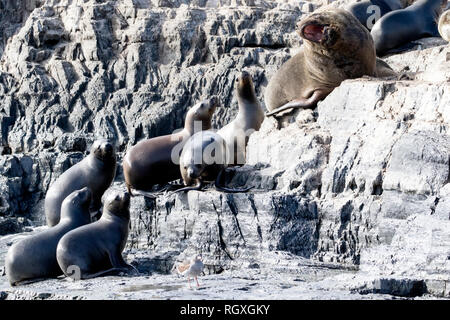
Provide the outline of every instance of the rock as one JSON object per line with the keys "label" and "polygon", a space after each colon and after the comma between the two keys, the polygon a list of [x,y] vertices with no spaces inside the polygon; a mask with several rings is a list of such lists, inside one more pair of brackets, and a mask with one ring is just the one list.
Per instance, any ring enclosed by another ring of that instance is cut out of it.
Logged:
{"label": "rock", "polygon": [[362,294],[374,293],[381,294],[388,294],[396,296],[409,297],[413,297],[420,296],[427,293],[427,287],[423,280],[401,279],[378,279],[367,284],[362,288],[356,290]]}

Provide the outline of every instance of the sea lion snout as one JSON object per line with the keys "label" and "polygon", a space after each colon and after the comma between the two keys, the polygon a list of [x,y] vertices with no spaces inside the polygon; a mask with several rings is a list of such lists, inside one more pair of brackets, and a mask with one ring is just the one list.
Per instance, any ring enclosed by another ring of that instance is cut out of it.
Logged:
{"label": "sea lion snout", "polygon": [[305,23],[298,23],[298,32],[301,37],[312,42],[328,47],[333,46],[337,42],[338,38],[338,32],[335,28],[328,24],[323,24],[316,21]]}
{"label": "sea lion snout", "polygon": [[209,109],[211,113],[215,111],[216,107],[218,107],[219,103],[219,99],[215,96],[214,96],[210,98],[208,104],[209,105]]}
{"label": "sea lion snout", "polygon": [[111,212],[115,215],[120,216],[125,216],[129,217],[130,194],[128,192],[124,191],[122,192],[116,192],[111,194],[106,198],[105,203],[105,207]]}
{"label": "sea lion snout", "polygon": [[130,201],[130,194],[127,192],[123,192],[116,195],[114,200],[120,203],[125,206],[129,206],[128,205]]}
{"label": "sea lion snout", "polygon": [[114,150],[114,146],[108,141],[106,141],[102,143],[100,147],[99,147],[102,152],[103,155],[105,156],[109,156],[113,154]]}
{"label": "sea lion snout", "polygon": [[188,167],[186,171],[187,176],[191,179],[195,179],[196,177],[194,169],[192,167]]}
{"label": "sea lion snout", "polygon": [[82,203],[90,203],[92,200],[92,194],[91,190],[87,187],[84,187],[84,188],[76,192],[76,196],[80,199]]}
{"label": "sea lion snout", "polygon": [[92,193],[88,187],[85,187],[81,189],[73,192],[62,202],[68,202],[74,204],[82,204],[85,206],[89,206],[92,199]]}
{"label": "sea lion snout", "polygon": [[92,148],[91,152],[93,152],[98,158],[102,159],[106,159],[112,157],[114,154],[115,148],[113,144],[110,141],[101,139],[102,140],[96,140],[93,145]]}

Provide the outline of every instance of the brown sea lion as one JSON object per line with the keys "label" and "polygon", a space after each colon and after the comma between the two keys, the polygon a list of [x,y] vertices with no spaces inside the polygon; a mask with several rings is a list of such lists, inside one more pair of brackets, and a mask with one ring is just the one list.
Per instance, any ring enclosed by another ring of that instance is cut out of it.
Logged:
{"label": "brown sea lion", "polygon": [[56,255],[59,266],[66,276],[79,278],[75,280],[92,278],[113,272],[133,270],[133,267],[125,262],[122,255],[127,240],[130,221],[129,204],[130,206],[130,195],[126,192],[120,193],[111,193],[106,197],[102,216],[98,221],[92,223],[78,228],[69,232],[60,239],[56,251]]}
{"label": "brown sea lion", "polygon": [[269,111],[265,116],[272,116],[289,109],[302,108],[314,108],[318,101],[322,100],[336,87],[344,80],[361,77],[365,75],[372,76],[377,76],[377,61],[373,41],[368,30],[348,11],[340,9],[326,10],[313,13],[300,21],[297,25],[297,32],[305,40],[299,52],[287,61],[270,80],[265,92],[265,105]]}
{"label": "brown sea lion", "polygon": [[227,147],[227,165],[241,165],[245,164],[246,156],[246,146],[250,135],[255,131],[259,130],[264,119],[264,112],[256,96],[253,82],[251,76],[248,72],[244,71],[237,77],[235,88],[239,109],[237,116],[234,120],[216,132],[225,140]]}
{"label": "brown sea lion", "polygon": [[87,187],[92,193],[91,214],[95,215],[101,209],[101,198],[106,189],[109,187],[114,179],[116,171],[116,160],[115,149],[112,143],[105,140],[96,140],[92,146],[89,155],[81,161],[71,167],[60,176],[56,180],[47,191],[45,199],[45,213],[48,226],[54,226],[59,222],[60,216],[61,204],[66,197],[74,191]]}
{"label": "brown sea lion", "polygon": [[[218,103],[217,99],[215,97],[203,101],[195,105],[187,112],[184,129],[170,135],[161,136],[141,141],[131,148],[126,154],[123,161],[123,169],[128,192],[133,196],[131,189],[142,191],[144,195],[150,196],[146,191],[150,191],[153,186],[157,184],[163,184],[181,178],[178,160],[180,152],[181,153],[182,147],[189,137],[193,135],[196,130],[207,130],[211,128],[211,119]],[[199,125],[195,126],[196,121]]]}
{"label": "brown sea lion", "polygon": [[184,182],[187,187],[180,189],[174,192],[179,192],[193,190],[201,191],[205,182],[214,182],[217,190],[231,193],[246,192],[253,188],[228,188],[220,184],[221,180],[226,167],[227,153],[226,141],[218,134],[210,130],[199,132],[190,137],[183,148],[181,156],[179,169]]}
{"label": "brown sea lion", "polygon": [[8,251],[5,263],[7,276],[10,282],[13,286],[25,281],[30,281],[58,276],[63,274],[58,264],[56,256],[56,249],[59,241],[68,232],[91,222],[91,218],[89,209],[92,197],[91,193],[87,187],[73,192],[62,201],[61,212],[61,219],[57,225],[35,235],[30,236],[14,244]]}

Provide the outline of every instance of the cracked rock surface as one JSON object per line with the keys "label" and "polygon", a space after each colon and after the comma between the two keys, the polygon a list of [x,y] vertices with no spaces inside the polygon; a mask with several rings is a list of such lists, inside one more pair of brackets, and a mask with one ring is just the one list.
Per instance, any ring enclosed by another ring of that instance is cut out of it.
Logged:
{"label": "cracked rock surface", "polygon": [[[250,137],[245,166],[229,170],[226,182],[231,186],[255,186],[248,194],[225,194],[213,190],[163,195],[154,200],[138,196],[131,200],[131,230],[124,257],[141,271],[139,275],[110,277],[76,282],[58,278],[11,289],[5,276],[0,276],[0,299],[218,299],[223,298],[262,299],[339,299],[450,298],[450,46],[440,38],[420,39],[410,51],[383,58],[397,71],[408,75],[401,80],[366,78],[345,81],[313,110],[302,110],[287,127],[279,128],[274,119],[265,119],[261,129]],[[169,133],[182,126],[186,110],[199,100],[217,94],[221,104],[213,118],[213,127],[219,128],[233,119],[238,109],[233,87],[234,80],[241,70],[247,70],[252,75],[261,104],[268,81],[281,64],[297,51],[301,41],[295,32],[295,22],[303,15],[321,6],[323,2],[220,0],[126,0],[122,1],[64,0],[18,1],[0,0],[0,267],[10,245],[21,238],[44,229],[43,199],[49,186],[60,174],[85,157],[93,141],[100,137],[114,140],[119,151],[116,179],[110,191],[125,188],[120,164],[127,149],[141,139]],[[169,273],[173,263],[197,253],[203,254],[206,276],[200,278],[200,290],[189,290],[184,280]],[[350,1],[335,1],[331,6],[342,6]]]}

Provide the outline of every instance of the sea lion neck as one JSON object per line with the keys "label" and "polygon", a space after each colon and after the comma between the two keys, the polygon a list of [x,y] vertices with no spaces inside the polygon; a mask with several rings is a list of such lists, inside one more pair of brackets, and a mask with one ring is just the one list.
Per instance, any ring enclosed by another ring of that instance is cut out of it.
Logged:
{"label": "sea lion neck", "polygon": [[185,125],[184,129],[181,131],[191,135],[193,134],[200,129],[203,131],[211,129],[211,118],[207,116],[203,117],[199,117],[192,114],[193,115],[189,114],[186,118]]}
{"label": "sea lion neck", "polygon": [[124,209],[120,208],[115,208],[113,209],[107,208],[106,207],[102,215],[102,219],[114,221],[118,219],[127,221],[130,220],[130,214],[129,210]]}
{"label": "sea lion neck", "polygon": [[[334,88],[334,87],[338,86],[345,77],[343,73],[337,68],[332,67],[335,66],[335,61],[336,57],[332,55],[329,51],[325,49],[319,50],[309,43],[304,43],[304,54],[305,62],[304,66],[305,70],[310,78],[314,79],[324,87]],[[334,72],[330,73],[330,68],[332,68]],[[325,68],[322,66],[328,66]]]}

